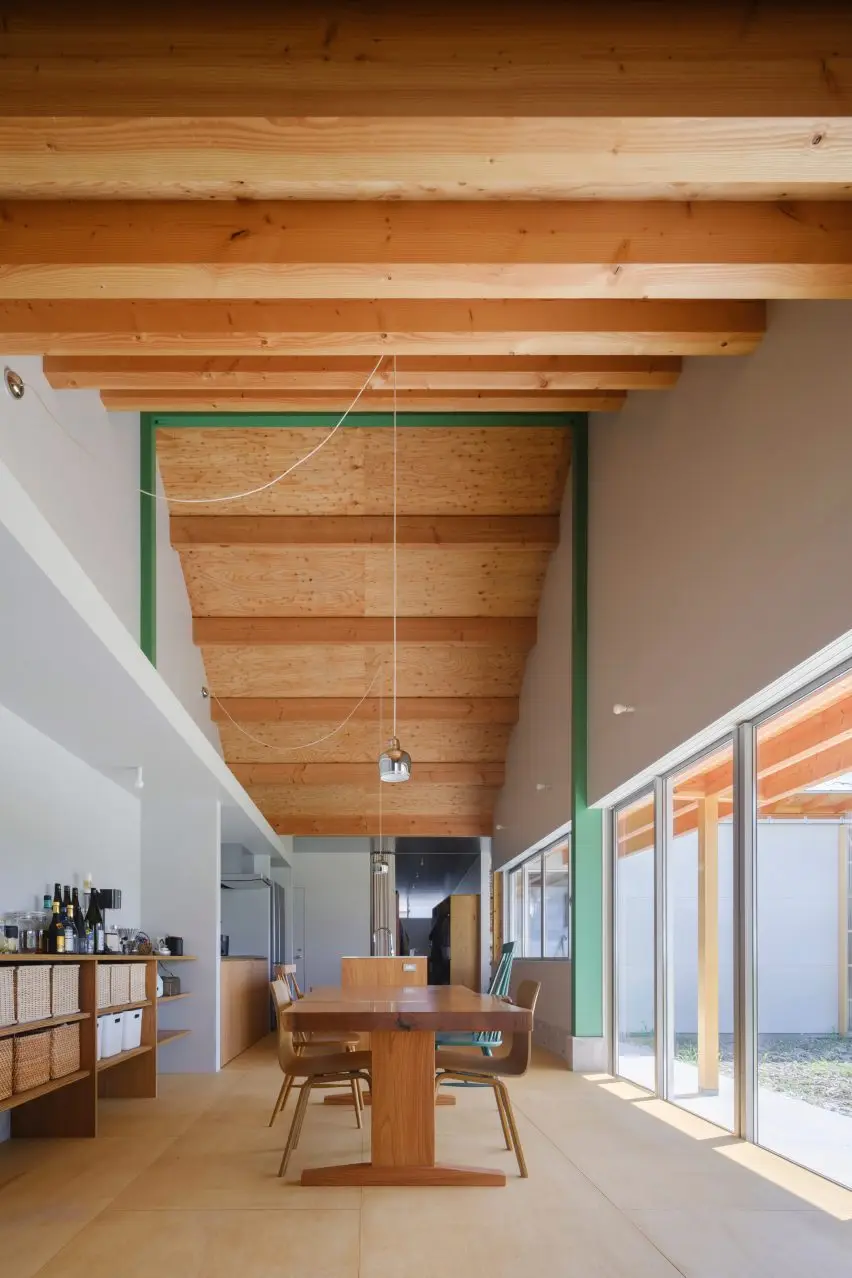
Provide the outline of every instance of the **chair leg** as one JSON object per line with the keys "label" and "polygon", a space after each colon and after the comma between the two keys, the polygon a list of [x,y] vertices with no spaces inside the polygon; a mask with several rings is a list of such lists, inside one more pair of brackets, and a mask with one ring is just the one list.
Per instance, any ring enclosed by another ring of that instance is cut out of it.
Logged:
{"label": "chair leg", "polygon": [[286,1102],[286,1098],[288,1090],[288,1085],[291,1081],[290,1075],[286,1075],[284,1078],[270,1118],[268,1126],[272,1127],[278,1114],[282,1111]]}
{"label": "chair leg", "polygon": [[528,1172],[516,1124],[508,1090],[503,1082],[498,1080],[496,1084],[500,1091],[514,1146],[519,1168],[520,1175],[523,1179],[528,1177]]}
{"label": "chair leg", "polygon": [[357,1128],[360,1130],[362,1127],[362,1120],[360,1102],[358,1088],[358,1081],[352,1077],[351,1086]]}
{"label": "chair leg", "polygon": [[298,1146],[305,1117],[311,1089],[313,1085],[313,1080],[307,1078],[302,1085],[302,1094],[300,1097],[300,1103],[304,1098],[304,1103],[299,1120],[298,1126],[296,1130],[293,1148],[297,1148]]}
{"label": "chair leg", "polygon": [[364,1109],[364,1102],[362,1090],[362,1081],[360,1077],[355,1079],[355,1086],[359,1110],[363,1117]]}
{"label": "chair leg", "polygon": [[283,1177],[286,1171],[292,1153],[297,1144],[299,1131],[307,1104],[310,1089],[308,1079],[303,1085],[290,1128],[278,1173],[279,1177]]}
{"label": "chair leg", "polygon": [[510,1129],[507,1120],[502,1098],[499,1086],[494,1082],[493,1089],[507,1150],[512,1150],[513,1147]]}

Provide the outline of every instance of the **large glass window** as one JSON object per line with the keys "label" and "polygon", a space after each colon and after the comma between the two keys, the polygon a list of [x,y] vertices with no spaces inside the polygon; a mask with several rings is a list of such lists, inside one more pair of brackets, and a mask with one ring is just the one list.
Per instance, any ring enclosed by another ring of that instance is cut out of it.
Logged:
{"label": "large glass window", "polygon": [[732,1131],[735,1121],[734,1042],[733,819],[733,743],[729,742],[678,773],[668,784],[667,901],[669,916],[667,955],[669,967],[668,1099]]}
{"label": "large glass window", "polygon": [[759,725],[756,735],[756,922],[757,952],[756,1047],[757,1070],[756,1132],[759,1143],[852,1188],[852,1040],[849,1036],[849,985],[852,857],[849,834],[852,817],[852,677],[848,673]]}
{"label": "large glass window", "polygon": [[650,1090],[656,1088],[655,943],[655,807],[653,794],[649,794],[615,811],[615,958],[616,1072]]}
{"label": "large glass window", "polygon": [[538,958],[570,958],[570,839],[564,839],[548,848],[533,854],[509,872],[508,938],[515,943],[515,957]]}

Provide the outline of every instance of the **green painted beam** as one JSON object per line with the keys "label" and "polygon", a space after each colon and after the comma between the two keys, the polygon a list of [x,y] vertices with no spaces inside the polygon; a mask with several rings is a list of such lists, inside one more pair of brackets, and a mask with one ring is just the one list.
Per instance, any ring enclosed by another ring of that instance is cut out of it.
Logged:
{"label": "green painted beam", "polygon": [[571,459],[573,535],[572,630],[572,756],[572,925],[573,947],[572,986],[572,1032],[575,1037],[601,1037],[603,1033],[603,841],[602,812],[589,808],[587,801],[588,748],[588,419],[584,415],[582,422],[573,423]]}
{"label": "green painted beam", "polygon": [[141,413],[140,421],[140,565],[140,647],[151,663],[156,666],[156,645],[157,635],[156,612],[157,568],[156,543],[156,497],[147,495],[156,493],[157,470],[156,465],[156,428],[151,414]]}
{"label": "green painted beam", "polygon": [[[204,428],[294,428],[315,427],[332,429],[340,420],[342,414],[322,412],[292,412],[288,413],[157,413],[149,415],[155,429]],[[551,413],[399,412],[397,419],[399,427],[480,427],[571,427],[587,418],[581,413]],[[394,414],[386,412],[353,412],[346,417],[346,425],[366,427],[391,427]]]}

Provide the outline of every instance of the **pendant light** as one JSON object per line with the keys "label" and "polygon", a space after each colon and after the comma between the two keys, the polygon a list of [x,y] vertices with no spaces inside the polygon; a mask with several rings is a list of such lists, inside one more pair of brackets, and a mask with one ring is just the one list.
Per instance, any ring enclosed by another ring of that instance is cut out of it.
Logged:
{"label": "pendant light", "polygon": [[393,735],[386,750],[379,755],[379,775],[381,782],[396,783],[408,781],[411,776],[411,757],[401,746],[397,734],[397,373],[396,354],[393,358],[393,492],[392,563],[393,593],[392,609],[393,617]]}

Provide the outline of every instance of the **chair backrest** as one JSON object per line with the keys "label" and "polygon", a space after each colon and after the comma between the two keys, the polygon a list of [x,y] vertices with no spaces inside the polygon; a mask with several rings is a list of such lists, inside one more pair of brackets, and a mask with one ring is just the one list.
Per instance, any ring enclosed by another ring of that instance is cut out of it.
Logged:
{"label": "chair backrest", "polygon": [[[504,998],[508,996],[511,975],[515,942],[511,941],[503,945],[501,951],[501,956],[488,990],[489,994],[496,997]],[[475,1042],[480,1046],[499,1046],[503,1040],[500,1031],[480,1031],[475,1036]]]}
{"label": "chair backrest", "polygon": [[[510,1047],[505,1059],[507,1071],[514,1075],[524,1074],[529,1067],[531,1056],[532,1030],[513,1033]],[[514,1001],[516,1006],[529,1010],[534,1017],[535,1009],[541,988],[541,982],[526,979],[519,983]]]}
{"label": "chair backrest", "polygon": [[298,1059],[294,1046],[294,1033],[282,1025],[282,1015],[293,1003],[287,983],[281,979],[277,979],[270,982],[270,991],[272,996],[276,1020],[278,1058],[281,1069],[286,1073],[292,1072],[292,1068]]}

